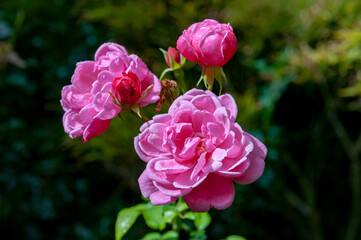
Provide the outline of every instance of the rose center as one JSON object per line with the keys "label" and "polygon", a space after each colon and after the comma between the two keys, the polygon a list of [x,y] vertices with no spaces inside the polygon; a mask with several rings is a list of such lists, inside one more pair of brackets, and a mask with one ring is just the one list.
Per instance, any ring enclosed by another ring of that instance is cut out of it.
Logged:
{"label": "rose center", "polygon": [[133,104],[137,103],[140,97],[140,94],[139,81],[136,75],[132,73],[128,73],[121,76],[123,77],[115,78],[115,79],[112,84],[115,95],[119,102],[123,104]]}

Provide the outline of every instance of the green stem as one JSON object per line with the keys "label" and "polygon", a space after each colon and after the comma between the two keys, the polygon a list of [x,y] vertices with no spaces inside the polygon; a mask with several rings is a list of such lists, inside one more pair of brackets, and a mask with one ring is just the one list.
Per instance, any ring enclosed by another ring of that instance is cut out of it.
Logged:
{"label": "green stem", "polygon": [[163,79],[167,73],[173,71],[173,69],[172,68],[168,68],[164,70],[161,75],[159,79],[160,81],[163,80]]}
{"label": "green stem", "polygon": [[177,81],[179,87],[183,94],[185,94],[187,92],[187,88],[184,80],[184,71],[182,69],[178,69],[174,71],[174,75]]}

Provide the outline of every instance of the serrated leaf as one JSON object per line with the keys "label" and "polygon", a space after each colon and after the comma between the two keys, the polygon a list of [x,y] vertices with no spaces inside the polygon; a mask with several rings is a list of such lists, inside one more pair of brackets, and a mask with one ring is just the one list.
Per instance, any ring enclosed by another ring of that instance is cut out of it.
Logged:
{"label": "serrated leaf", "polygon": [[146,223],[150,228],[158,230],[162,230],[164,229],[166,225],[166,221],[164,221],[163,216],[163,206],[158,206],[148,205],[148,208],[143,211],[143,216]]}
{"label": "serrated leaf", "polygon": [[134,223],[140,214],[141,213],[137,210],[133,208],[128,208],[121,210],[118,214],[115,226],[115,239],[117,240],[121,240],[122,238],[128,231]]}
{"label": "serrated leaf", "polygon": [[152,232],[147,234],[142,238],[140,239],[142,240],[162,240],[162,237],[160,233],[156,232]]}
{"label": "serrated leaf", "polygon": [[203,230],[207,228],[211,222],[211,217],[208,212],[203,212],[205,213],[195,213],[195,218],[194,223],[197,229],[199,230]]}
{"label": "serrated leaf", "polygon": [[163,234],[163,235],[162,239],[165,240],[177,240],[179,236],[179,233],[175,231],[171,231],[173,230],[169,231]]}

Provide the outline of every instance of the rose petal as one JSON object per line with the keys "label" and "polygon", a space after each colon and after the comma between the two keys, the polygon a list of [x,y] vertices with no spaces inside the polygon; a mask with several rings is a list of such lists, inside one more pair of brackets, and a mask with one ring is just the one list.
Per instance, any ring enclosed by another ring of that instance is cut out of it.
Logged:
{"label": "rose petal", "polygon": [[158,191],[158,190],[154,185],[152,180],[148,177],[147,172],[145,169],[139,178],[138,181],[140,187],[141,193],[144,197],[148,198],[154,193]]}
{"label": "rose petal", "polygon": [[146,170],[145,169],[141,175],[138,180],[141,192],[143,196],[150,199],[152,204],[155,205],[161,205],[168,204],[173,202],[178,198],[176,197],[169,196],[162,194],[154,184],[152,180],[148,178]]}
{"label": "rose petal", "polygon": [[94,71],[94,61],[85,61],[81,62],[78,62],[75,70],[71,80],[72,84],[82,91],[84,92],[88,92],[91,90],[93,82],[96,81],[98,73],[100,73],[98,71]]}
{"label": "rose petal", "polygon": [[193,170],[189,170],[187,171],[182,173],[174,177],[173,183],[174,187],[178,188],[182,188],[186,189],[193,188],[197,186],[203,182],[206,178],[208,174],[209,173],[200,172],[196,175],[191,178]]}
{"label": "rose petal", "polygon": [[199,212],[204,212],[208,211],[212,207],[221,210],[229,207],[232,203],[234,199],[235,193],[234,186],[231,179],[224,178],[219,176],[215,174],[210,174],[199,186],[195,188],[189,193],[184,197],[185,202],[192,211]]}
{"label": "rose petal", "polygon": [[225,94],[218,97],[223,107],[225,107],[227,111],[229,118],[229,119],[231,122],[235,121],[236,117],[237,117],[238,109],[236,103],[234,99],[231,95],[227,94]]}
{"label": "rose petal", "polygon": [[82,141],[85,142],[90,140],[90,139],[103,133],[107,130],[110,124],[111,120],[102,120],[95,118],[85,129],[83,134],[83,138]]}
{"label": "rose petal", "polygon": [[168,196],[159,191],[158,191],[154,193],[150,196],[150,199],[152,204],[157,206],[158,205],[162,205],[169,204],[177,200],[178,198],[179,197]]}
{"label": "rose petal", "polygon": [[250,163],[250,165],[246,171],[239,177],[232,179],[239,184],[248,184],[253,182],[257,180],[263,173],[263,172],[265,165],[265,161],[264,161],[267,153],[267,149],[264,144],[257,139],[251,135],[247,133],[244,133],[246,137],[248,137],[252,142],[254,146],[254,147],[253,151],[249,154],[247,158],[249,159]]}
{"label": "rose petal", "polygon": [[99,61],[98,60],[101,56],[105,56],[108,52],[114,51],[118,51],[125,55],[129,55],[128,54],[125,48],[122,46],[115,43],[105,43],[101,45],[97,50],[94,57],[95,61]]}
{"label": "rose petal", "polygon": [[156,168],[156,164],[157,162],[162,160],[175,161],[173,159],[165,157],[157,157],[159,158],[154,158],[147,163],[146,169],[148,173],[148,177],[154,181],[164,184],[171,184],[176,176],[176,175],[166,171],[158,171]]}
{"label": "rose petal", "polygon": [[192,180],[200,173],[204,166],[206,162],[206,154],[208,153],[204,152],[203,152],[198,159],[197,162],[196,166],[194,167],[190,177],[191,181]]}
{"label": "rose petal", "polygon": [[175,197],[179,197],[184,196],[184,195],[189,193],[192,189],[183,189],[175,188],[173,185],[169,184],[162,184],[158,182],[155,181],[153,182],[157,189],[163,194],[169,196]]}

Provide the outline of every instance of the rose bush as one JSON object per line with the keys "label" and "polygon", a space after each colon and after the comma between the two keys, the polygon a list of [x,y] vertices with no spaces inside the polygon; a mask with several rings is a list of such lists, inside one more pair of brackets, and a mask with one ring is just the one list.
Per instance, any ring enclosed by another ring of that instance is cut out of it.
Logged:
{"label": "rose bush", "polygon": [[86,61],[77,63],[76,68],[71,80],[71,85],[65,86],[62,90],[62,94],[61,105],[66,112],[63,117],[63,123],[65,132],[72,138],[83,136],[82,140],[85,142],[98,135],[102,134],[109,126],[111,119],[117,116],[124,106],[131,105],[138,105],[142,107],[159,100],[159,95],[161,90],[161,86],[157,77],[151,73],[143,61],[137,55],[129,55],[124,47],[114,43],[105,43],[99,47],[95,54],[94,61]]}
{"label": "rose bush", "polygon": [[231,59],[235,53],[237,48],[237,40],[233,32],[233,28],[228,24],[221,24],[215,20],[211,19],[207,19],[202,22],[192,24],[188,29],[183,31],[183,34],[179,38],[177,42],[177,48],[184,57],[189,60],[197,63],[201,66],[217,66],[221,67]]}
{"label": "rose bush", "polygon": [[237,106],[231,95],[225,94],[218,97],[210,91],[192,89],[175,100],[169,109],[168,113],[154,116],[152,120],[143,124],[140,130],[141,132],[135,139],[134,143],[136,151],[141,159],[147,163],[146,168],[139,178],[139,183],[142,194],[151,200],[152,204],[159,205],[171,203],[179,197],[184,196],[185,201],[192,211],[203,212],[207,211],[212,207],[219,209],[226,209],[233,201],[235,192],[233,182],[240,184],[247,184],[253,182],[262,175],[265,163],[264,161],[267,151],[266,147],[257,139],[244,131],[235,121],[237,114]]}

